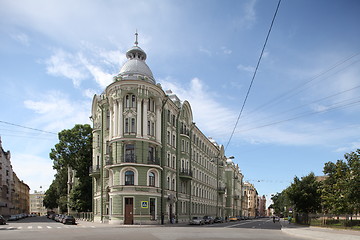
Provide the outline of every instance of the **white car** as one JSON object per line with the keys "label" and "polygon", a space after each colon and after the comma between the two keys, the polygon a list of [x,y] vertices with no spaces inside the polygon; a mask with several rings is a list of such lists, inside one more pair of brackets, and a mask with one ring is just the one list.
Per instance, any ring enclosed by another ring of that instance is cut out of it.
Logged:
{"label": "white car", "polygon": [[205,224],[205,222],[203,218],[201,217],[194,217],[190,220],[190,224],[193,225],[201,225]]}

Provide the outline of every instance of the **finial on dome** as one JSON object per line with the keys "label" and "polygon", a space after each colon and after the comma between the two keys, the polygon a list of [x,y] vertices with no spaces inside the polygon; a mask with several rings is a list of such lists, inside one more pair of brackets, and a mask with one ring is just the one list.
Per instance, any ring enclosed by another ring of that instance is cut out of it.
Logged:
{"label": "finial on dome", "polygon": [[138,34],[136,29],[135,38],[135,46],[138,46]]}

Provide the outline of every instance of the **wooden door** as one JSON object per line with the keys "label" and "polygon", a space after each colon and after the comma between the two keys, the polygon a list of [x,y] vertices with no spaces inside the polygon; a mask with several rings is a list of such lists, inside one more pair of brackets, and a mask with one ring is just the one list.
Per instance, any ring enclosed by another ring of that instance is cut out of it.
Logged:
{"label": "wooden door", "polygon": [[129,225],[133,224],[133,198],[125,198],[125,217],[124,224],[131,224]]}

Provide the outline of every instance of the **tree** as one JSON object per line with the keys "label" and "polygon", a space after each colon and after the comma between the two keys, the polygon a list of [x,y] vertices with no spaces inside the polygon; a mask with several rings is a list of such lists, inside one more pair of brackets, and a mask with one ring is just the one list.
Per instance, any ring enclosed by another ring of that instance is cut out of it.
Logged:
{"label": "tree", "polygon": [[287,211],[288,211],[290,206],[291,206],[287,195],[285,190],[284,189],[281,193],[277,193],[271,198],[273,202],[269,207],[274,209],[274,213],[277,215],[279,215],[283,214]]}
{"label": "tree", "polygon": [[[89,170],[92,160],[92,128],[87,124],[82,125],[78,124],[71,129],[62,130],[58,135],[59,141],[51,151],[50,153],[50,157],[53,161],[53,167],[57,172],[55,179],[51,187],[50,196],[52,197],[56,196],[53,188],[57,189],[58,195],[57,204],[62,208],[68,204],[74,210],[79,211],[91,211],[92,199],[91,195],[92,181],[89,175]],[[67,199],[67,187],[68,177],[67,173],[69,168],[75,170],[76,184],[70,194],[70,203]],[[53,201],[49,197],[45,202],[53,206]]]}
{"label": "tree", "polygon": [[314,173],[310,173],[310,174],[306,176],[301,178],[301,180],[297,177],[294,178],[294,182],[285,190],[288,197],[294,208],[298,212],[304,213],[306,214],[310,213],[314,213],[321,209],[321,193],[320,182],[316,180]]}
{"label": "tree", "polygon": [[323,172],[326,174],[326,178],[323,184],[322,196],[323,206],[325,211],[331,213],[338,215],[342,214],[355,213],[359,211],[360,207],[360,151],[359,148],[356,152],[346,153],[344,157],[346,161],[342,160],[339,160],[335,163],[331,162],[327,162],[324,166]]}

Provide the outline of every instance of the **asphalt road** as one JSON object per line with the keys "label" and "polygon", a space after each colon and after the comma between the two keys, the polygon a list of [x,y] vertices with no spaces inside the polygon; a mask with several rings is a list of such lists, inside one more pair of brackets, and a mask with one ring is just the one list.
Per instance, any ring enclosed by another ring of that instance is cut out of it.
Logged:
{"label": "asphalt road", "polygon": [[279,222],[274,223],[269,219],[260,219],[199,226],[194,226],[179,224],[160,226],[124,226],[103,224],[87,222],[80,222],[76,225],[65,225],[48,219],[44,217],[35,217],[13,222],[0,226],[0,239],[3,240],[50,240],[55,240],[59,239],[64,240],[104,240],[120,240],[139,240],[143,239],[150,240],[189,240],[193,239],[200,240],[216,240],[220,239],[233,240],[237,239],[256,240],[299,240],[304,238],[297,238],[283,233]]}

